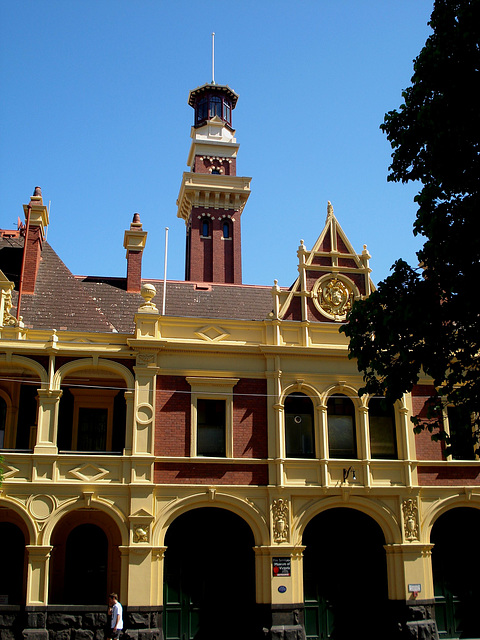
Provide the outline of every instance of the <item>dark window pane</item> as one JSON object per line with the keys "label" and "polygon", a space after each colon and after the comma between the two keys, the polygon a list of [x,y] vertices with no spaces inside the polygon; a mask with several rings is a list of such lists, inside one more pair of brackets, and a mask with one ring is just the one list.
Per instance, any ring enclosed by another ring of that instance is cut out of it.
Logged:
{"label": "dark window pane", "polygon": [[351,459],[357,457],[354,411],[354,407],[352,401],[345,396],[339,395],[328,400],[327,407],[329,450],[329,456],[332,458],[340,458]]}
{"label": "dark window pane", "polygon": [[210,235],[209,230],[209,223],[208,219],[204,219],[202,222],[202,235],[203,237],[207,237]]}
{"label": "dark window pane", "polygon": [[197,399],[197,455],[204,456],[217,456],[224,457],[226,454],[226,405],[225,400]]}
{"label": "dark window pane", "polygon": [[286,457],[311,458],[315,457],[314,432],[314,422],[313,405],[311,399],[304,394],[299,393],[289,395],[285,401],[285,425]]}
{"label": "dark window pane", "polygon": [[223,237],[227,239],[230,238],[230,224],[228,221],[224,221],[223,224]]}
{"label": "dark window pane", "polygon": [[107,451],[107,437],[108,409],[104,408],[94,408],[80,407],[78,415],[77,451]]}
{"label": "dark window pane", "polygon": [[225,100],[224,103],[224,120],[230,124],[231,124],[231,107],[230,103]]}
{"label": "dark window pane", "polygon": [[453,459],[464,460],[471,460],[475,459],[474,448],[474,437],[472,431],[472,425],[470,412],[464,407],[448,407],[447,409],[450,437],[449,447]]}
{"label": "dark window pane", "polygon": [[397,451],[395,421],[395,417],[393,405],[387,402],[382,398],[374,398],[370,400],[368,407],[369,413],[370,446],[371,448],[371,457],[375,459],[397,459]]}
{"label": "dark window pane", "polygon": [[222,118],[222,99],[214,96],[210,98],[209,107],[209,118],[213,118],[215,116],[219,116],[217,117]]}
{"label": "dark window pane", "polygon": [[207,118],[207,100],[208,99],[204,98],[203,99],[199,101],[197,108],[197,122],[201,122]]}

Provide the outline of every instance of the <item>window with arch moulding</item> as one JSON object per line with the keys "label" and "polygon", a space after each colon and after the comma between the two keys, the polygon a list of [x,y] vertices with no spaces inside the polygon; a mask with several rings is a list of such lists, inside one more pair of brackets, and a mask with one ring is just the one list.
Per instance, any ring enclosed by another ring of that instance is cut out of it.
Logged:
{"label": "window with arch moulding", "polygon": [[327,406],[328,437],[329,445],[329,458],[352,459],[357,459],[356,427],[355,418],[355,408],[351,399],[345,395],[341,394],[336,394],[328,399]]}
{"label": "window with arch moulding", "polygon": [[370,450],[372,459],[397,459],[398,455],[395,414],[394,404],[388,402],[383,398],[370,398],[368,405],[368,415],[370,438]]}
{"label": "window with arch moulding", "polygon": [[209,238],[211,234],[210,233],[210,221],[207,217],[201,219],[201,236],[204,238]]}
{"label": "window with arch moulding", "polygon": [[472,418],[470,413],[466,407],[459,407],[449,406],[446,410],[446,414],[445,427],[450,437],[448,457],[453,460],[476,460],[475,450],[476,438],[472,426]]}
{"label": "window with arch moulding", "polygon": [[285,446],[287,458],[315,458],[314,420],[314,410],[312,401],[309,396],[299,392],[288,395],[285,399],[284,405],[285,427]]}

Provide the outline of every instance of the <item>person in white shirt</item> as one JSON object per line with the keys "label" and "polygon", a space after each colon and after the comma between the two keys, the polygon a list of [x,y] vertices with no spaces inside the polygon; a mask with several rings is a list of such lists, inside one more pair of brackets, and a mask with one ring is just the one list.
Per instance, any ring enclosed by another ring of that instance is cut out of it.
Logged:
{"label": "person in white shirt", "polygon": [[118,595],[115,593],[111,593],[109,596],[109,607],[111,610],[111,625],[109,637],[113,640],[119,637],[120,633],[123,629],[123,610],[122,606],[118,600]]}

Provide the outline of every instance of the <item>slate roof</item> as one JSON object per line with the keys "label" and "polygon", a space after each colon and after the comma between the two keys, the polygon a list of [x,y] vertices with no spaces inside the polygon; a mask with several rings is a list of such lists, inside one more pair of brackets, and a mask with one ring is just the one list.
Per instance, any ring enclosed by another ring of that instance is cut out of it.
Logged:
{"label": "slate roof", "polygon": [[[85,276],[74,276],[48,243],[44,242],[34,294],[23,294],[20,313],[27,328],[80,331],[134,333],[134,315],[144,300],[139,293],[127,293],[126,288],[126,279]],[[264,320],[272,309],[271,287],[262,286],[209,284],[175,281],[167,281],[166,316],[223,319],[252,320]],[[16,314],[16,305],[23,244],[23,237],[4,237],[0,236],[0,270],[15,283],[12,314]],[[163,281],[145,280],[154,284],[158,293],[154,300],[158,309],[162,309]]]}

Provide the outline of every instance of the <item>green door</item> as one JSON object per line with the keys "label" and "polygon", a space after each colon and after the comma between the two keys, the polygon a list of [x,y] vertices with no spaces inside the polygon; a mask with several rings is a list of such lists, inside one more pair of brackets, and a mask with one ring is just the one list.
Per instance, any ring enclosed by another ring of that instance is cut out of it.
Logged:
{"label": "green door", "polygon": [[381,528],[368,516],[354,509],[336,508],[321,513],[311,520],[304,531],[303,542],[305,546],[303,567],[304,583],[305,631],[308,640],[353,640],[366,636],[371,640],[385,640],[391,636],[388,618],[385,543]]}
{"label": "green door", "polygon": [[255,613],[255,567],[253,547],[255,543],[250,527],[239,516],[220,508],[198,508],[181,515],[170,525],[165,540],[164,597],[164,635],[166,640],[256,640],[259,631]]}
{"label": "green door", "polygon": [[435,600],[435,614],[439,637],[444,639],[467,638],[480,638],[480,619],[477,612],[480,600],[480,586],[473,563],[476,554],[475,539],[480,528],[480,511],[472,508],[454,508],[439,517],[432,530],[431,541],[434,545],[432,552],[432,565]]}
{"label": "green door", "polygon": [[199,604],[190,592],[183,567],[177,565],[177,570],[165,574],[164,591],[164,616],[165,640],[193,640],[199,629]]}

